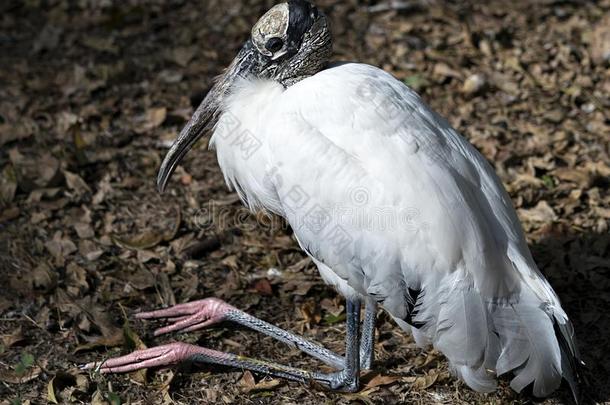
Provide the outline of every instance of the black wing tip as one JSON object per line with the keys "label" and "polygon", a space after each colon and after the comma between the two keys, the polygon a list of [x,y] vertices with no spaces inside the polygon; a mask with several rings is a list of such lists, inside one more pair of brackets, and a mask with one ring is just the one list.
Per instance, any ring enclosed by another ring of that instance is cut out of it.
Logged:
{"label": "black wing tip", "polygon": [[[563,379],[567,384],[570,390],[575,403],[578,405],[583,403],[583,392],[581,388],[588,385],[583,373],[586,369],[586,364],[581,360],[575,343],[570,344],[567,338],[559,327],[559,322],[555,317],[553,320],[553,327],[562,355],[562,362],[566,362],[565,366],[562,364]],[[570,348],[573,347],[574,351]]]}

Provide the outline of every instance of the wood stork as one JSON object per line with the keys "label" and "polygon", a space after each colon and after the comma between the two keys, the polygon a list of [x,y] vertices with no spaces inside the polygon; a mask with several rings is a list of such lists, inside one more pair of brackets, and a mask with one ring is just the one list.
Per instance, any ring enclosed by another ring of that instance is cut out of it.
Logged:
{"label": "wood stork", "polygon": [[[208,130],[214,131],[209,145],[216,149],[219,165],[229,186],[237,190],[244,203],[253,210],[265,210],[285,217],[301,247],[315,262],[323,279],[347,298],[346,356],[341,356],[303,338],[254,317],[214,297],[137,315],[141,319],[166,319],[173,323],[154,332],[159,334],[200,329],[223,320],[239,323],[296,347],[338,370],[328,375],[180,343],[148,349],[103,362],[98,366],[103,373],[126,372],[148,367],[168,366],[187,360],[232,366],[299,381],[316,381],[336,390],[355,391],[359,386],[359,369],[372,366],[375,316],[378,303],[422,346],[430,344],[445,354],[454,373],[475,391],[488,392],[496,388],[496,376],[512,372],[511,387],[518,392],[532,384],[534,396],[548,396],[566,379],[576,397],[580,361],[571,324],[556,294],[535,265],[513,206],[497,175],[479,152],[424,103],[414,91],[377,67],[355,63],[329,63],[332,39],[327,18],[306,0],[291,0],[271,8],[254,26],[250,37],[227,70],[216,83],[168,152],[158,174],[158,189],[163,192],[174,169],[193,144]],[[366,313],[360,326],[361,302],[365,303]]]}

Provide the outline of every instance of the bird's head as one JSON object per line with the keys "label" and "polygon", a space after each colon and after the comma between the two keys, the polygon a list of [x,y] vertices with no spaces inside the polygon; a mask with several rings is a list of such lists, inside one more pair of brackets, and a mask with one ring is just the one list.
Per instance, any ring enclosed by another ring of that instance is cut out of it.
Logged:
{"label": "bird's head", "polygon": [[216,124],[224,100],[230,92],[237,79],[250,77],[276,81],[287,87],[324,69],[332,53],[332,39],[327,18],[312,4],[304,0],[290,0],[275,6],[262,16],[252,29],[251,35],[231,64],[217,80],[191,119],[183,129],[167,154],[158,173],[157,184],[159,191],[163,192],[169,179],[175,168],[187,152],[202,135]]}

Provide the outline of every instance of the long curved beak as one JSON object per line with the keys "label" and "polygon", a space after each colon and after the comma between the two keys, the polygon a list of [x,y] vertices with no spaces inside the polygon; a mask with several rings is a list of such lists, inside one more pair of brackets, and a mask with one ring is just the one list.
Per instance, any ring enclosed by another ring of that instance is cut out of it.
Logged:
{"label": "long curved beak", "polygon": [[169,180],[175,169],[182,159],[195,143],[210,129],[214,127],[220,114],[223,101],[237,78],[255,74],[260,65],[260,59],[250,40],[248,40],[232,63],[218,79],[195,112],[190,120],[182,130],[166,155],[161,165],[157,178],[157,187],[160,194],[164,191]]}

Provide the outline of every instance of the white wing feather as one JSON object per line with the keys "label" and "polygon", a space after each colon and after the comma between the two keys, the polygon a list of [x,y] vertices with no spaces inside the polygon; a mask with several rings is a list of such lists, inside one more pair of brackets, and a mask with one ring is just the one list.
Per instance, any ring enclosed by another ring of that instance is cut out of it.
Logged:
{"label": "white wing feather", "polygon": [[[285,90],[275,83],[244,81],[229,100],[211,143],[217,147],[220,164],[228,183],[238,189],[251,208],[263,207],[287,218],[303,248],[314,258],[324,279],[338,288],[345,295],[361,294],[375,297],[405,330],[409,323],[419,343],[429,342],[446,355],[457,374],[476,391],[493,391],[496,381],[487,369],[516,374],[511,385],[517,392],[533,381],[534,395],[544,396],[556,389],[563,377],[570,379],[577,354],[571,325],[551,287],[538,270],[530,254],[520,224],[510,200],[489,163],[443,119],[426,106],[413,91],[383,71],[367,65],[344,64],[325,70]],[[240,156],[235,147],[235,134],[222,132],[235,119],[260,142],[260,150],[249,156]]]}

